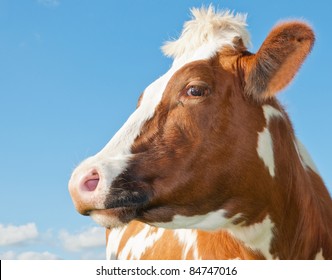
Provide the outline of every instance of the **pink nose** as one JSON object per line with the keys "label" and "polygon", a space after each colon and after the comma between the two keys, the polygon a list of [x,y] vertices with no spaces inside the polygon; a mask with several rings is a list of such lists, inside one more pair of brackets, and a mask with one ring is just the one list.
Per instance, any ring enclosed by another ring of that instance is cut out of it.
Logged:
{"label": "pink nose", "polygon": [[101,206],[97,204],[98,199],[98,186],[100,181],[100,177],[97,171],[93,170],[94,171],[89,172],[84,176],[72,176],[72,177],[69,183],[69,190],[73,201],[77,211],[84,215],[88,215],[90,211],[94,210]]}

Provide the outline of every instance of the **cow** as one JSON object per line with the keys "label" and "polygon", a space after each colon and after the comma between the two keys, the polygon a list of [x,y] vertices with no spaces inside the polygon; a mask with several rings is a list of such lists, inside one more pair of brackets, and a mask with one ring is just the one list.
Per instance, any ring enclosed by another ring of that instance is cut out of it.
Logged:
{"label": "cow", "polygon": [[164,54],[173,58],[173,64],[167,72],[147,87],[139,99],[137,108],[120,129],[101,151],[83,161],[73,172],[69,182],[69,189],[74,205],[79,213],[89,216],[100,225],[107,228],[107,259],[332,259],[332,204],[331,197],[316,167],[302,143],[298,140],[286,111],[277,99],[277,94],[291,82],[313,47],[315,36],[311,27],[303,21],[287,21],[280,23],[273,28],[256,53],[249,52],[250,36],[247,30],[246,16],[228,11],[217,11],[211,6],[191,10],[193,18],[186,23],[178,40],[167,42],[163,47]]}

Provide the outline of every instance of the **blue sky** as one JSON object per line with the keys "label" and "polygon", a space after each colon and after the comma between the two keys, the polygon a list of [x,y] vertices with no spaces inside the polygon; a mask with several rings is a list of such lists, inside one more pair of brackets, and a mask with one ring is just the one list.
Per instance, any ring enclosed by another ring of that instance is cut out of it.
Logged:
{"label": "blue sky", "polygon": [[168,1],[48,0],[0,0],[0,212],[0,259],[23,259],[27,258],[48,259],[104,259],[104,230],[93,223],[89,218],[81,216],[75,211],[67,190],[67,182],[74,167],[83,159],[98,152],[121,126],[134,109],[139,96],[146,86],[167,71],[172,61],[161,54],[160,47],[162,43],[178,36],[182,29],[183,22],[190,18],[189,8],[212,4],[220,9],[227,8],[235,11],[248,13],[248,28],[251,33],[253,46],[250,50],[255,53],[273,25],[281,19],[306,19],[313,26],[317,36],[315,47],[294,81],[279,97],[288,110],[298,136],[309,150],[329,189],[332,194],[332,126],[332,104],[331,67],[332,63],[330,18],[331,4],[326,0],[308,1],[174,1]]}

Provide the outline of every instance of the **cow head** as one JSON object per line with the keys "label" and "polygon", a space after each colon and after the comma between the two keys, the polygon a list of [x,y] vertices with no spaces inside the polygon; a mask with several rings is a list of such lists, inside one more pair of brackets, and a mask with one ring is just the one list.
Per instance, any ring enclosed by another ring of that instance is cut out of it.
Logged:
{"label": "cow head", "polygon": [[292,128],[284,111],[275,98],[276,94],[292,80],[313,45],[314,35],[309,26],[301,22],[289,22],[280,24],[273,29],[256,54],[248,53],[249,36],[245,28],[245,16],[232,14],[228,12],[215,13],[211,7],[207,9],[193,10],[194,18],[186,24],[181,37],[176,41],[167,43],[163,51],[174,58],[174,63],[168,72],[147,87],[139,100],[137,108],[123,126],[100,152],[82,162],[74,171],[69,183],[69,189],[75,206],[81,214],[89,215],[102,226],[109,227],[121,226],[134,219],[154,225],[175,228],[198,228],[210,230],[226,227],[229,222],[237,223],[261,219],[268,214],[268,206],[271,189],[266,186],[279,176],[273,153],[273,138],[268,126],[277,119],[279,128],[292,136]]}

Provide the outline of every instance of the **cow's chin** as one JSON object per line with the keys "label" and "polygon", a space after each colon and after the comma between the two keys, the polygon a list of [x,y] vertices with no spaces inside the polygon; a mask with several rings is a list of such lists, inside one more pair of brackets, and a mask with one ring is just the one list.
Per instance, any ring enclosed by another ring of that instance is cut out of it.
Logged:
{"label": "cow's chin", "polygon": [[115,228],[122,227],[126,226],[129,222],[135,218],[135,211],[136,210],[123,207],[124,208],[115,208],[111,209],[95,210],[91,211],[89,215],[95,222],[103,227],[108,228]]}

